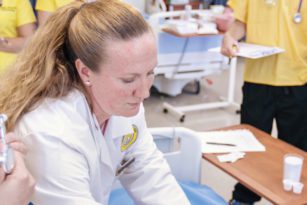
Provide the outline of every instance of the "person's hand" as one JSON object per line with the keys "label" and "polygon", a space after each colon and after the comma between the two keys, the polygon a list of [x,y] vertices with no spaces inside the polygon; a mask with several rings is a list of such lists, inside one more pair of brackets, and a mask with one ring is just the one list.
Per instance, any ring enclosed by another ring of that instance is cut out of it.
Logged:
{"label": "person's hand", "polygon": [[236,56],[236,54],[238,51],[239,50],[238,41],[233,38],[230,34],[226,33],[224,36],[222,43],[221,52],[224,55],[231,58]]}
{"label": "person's hand", "polygon": [[15,166],[13,171],[10,175],[5,175],[4,171],[0,167],[0,199],[8,204],[13,205],[21,205],[29,203],[29,199],[34,190],[35,183],[34,179],[29,172],[26,167],[24,161],[24,154],[26,151],[25,147],[22,142],[18,141],[16,137],[12,134],[7,134],[7,141],[14,148]]}
{"label": "person's hand", "polygon": [[14,150],[19,152],[25,156],[27,152],[26,146],[19,140],[18,139],[15,135],[16,134],[11,133],[7,133],[6,138],[7,145],[8,143]]}

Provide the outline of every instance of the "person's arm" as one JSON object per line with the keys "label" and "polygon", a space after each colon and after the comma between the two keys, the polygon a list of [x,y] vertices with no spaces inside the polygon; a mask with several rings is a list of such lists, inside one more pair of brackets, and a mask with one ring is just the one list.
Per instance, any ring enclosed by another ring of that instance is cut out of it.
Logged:
{"label": "person's arm", "polygon": [[13,38],[6,38],[2,37],[0,40],[0,51],[12,53],[18,53],[23,47],[27,39],[33,35],[35,31],[36,27],[35,23],[30,23],[21,26],[17,28],[18,36],[19,37]]}
{"label": "person's arm", "polygon": [[221,53],[226,56],[231,57],[232,57],[236,56],[236,52],[237,52],[239,48],[238,45],[238,40],[244,37],[246,33],[246,24],[240,21],[236,20],[235,21],[230,28],[225,34],[222,42]]}
{"label": "person's arm", "polygon": [[144,110],[142,107],[141,110],[135,118],[133,124],[137,126],[138,134],[134,145],[127,149],[126,156],[130,155],[135,157],[135,161],[130,165],[127,168],[119,178],[122,184],[133,198],[136,204],[152,204],[167,205],[172,204],[189,205],[190,203],[173,175],[167,162],[162,153],[157,149],[152,136],[147,128],[144,115]]}
{"label": "person's arm", "polygon": [[37,15],[39,26],[44,25],[44,24],[51,15],[53,13],[46,11],[38,10],[37,13]]}
{"label": "person's arm", "polygon": [[[29,151],[29,156],[27,159],[29,170],[33,170],[33,176],[37,179],[35,195],[32,200],[32,204],[40,204],[42,201],[44,205],[67,204],[106,205],[97,201],[92,194],[90,182],[92,180],[87,159],[82,150],[76,146],[77,137],[70,137],[73,136],[89,136],[92,134],[86,129],[77,129],[67,126],[67,131],[65,128],[65,132],[69,137],[64,134],[50,134],[52,133],[47,131],[39,132],[34,132],[28,137],[29,143],[33,145]],[[74,138],[71,140],[66,138]],[[104,194],[102,190],[100,194]],[[87,149],[92,150],[92,147]],[[88,144],[84,142],[85,146]]]}
{"label": "person's arm", "polygon": [[227,32],[234,21],[233,10],[231,8],[227,7],[225,7],[223,14],[222,14],[215,16],[215,22],[217,25],[218,30],[221,32]]}
{"label": "person's arm", "polygon": [[16,151],[14,152],[15,162],[15,166],[13,171],[10,175],[5,175],[4,171],[0,167],[0,197],[1,201],[5,201],[6,204],[15,205],[21,205],[29,203],[29,199],[34,190],[35,182],[34,178],[31,175],[25,166],[24,160],[23,158],[26,151],[24,144],[17,140],[17,138],[12,134],[7,134],[7,141],[12,147]]}

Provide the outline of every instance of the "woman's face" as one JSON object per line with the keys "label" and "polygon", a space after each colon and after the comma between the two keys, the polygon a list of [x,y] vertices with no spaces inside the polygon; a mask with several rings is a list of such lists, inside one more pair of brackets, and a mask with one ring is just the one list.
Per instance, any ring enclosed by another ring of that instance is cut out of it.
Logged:
{"label": "woman's face", "polygon": [[91,85],[90,90],[94,103],[102,113],[98,113],[108,116],[117,115],[128,117],[136,115],[138,112],[141,104],[145,98],[149,97],[149,91],[154,79],[154,69],[157,65],[157,53],[156,44],[154,36],[150,31],[140,37],[137,37],[127,41],[111,41],[107,44],[106,51],[106,62],[100,65],[98,73],[92,73],[89,77]]}

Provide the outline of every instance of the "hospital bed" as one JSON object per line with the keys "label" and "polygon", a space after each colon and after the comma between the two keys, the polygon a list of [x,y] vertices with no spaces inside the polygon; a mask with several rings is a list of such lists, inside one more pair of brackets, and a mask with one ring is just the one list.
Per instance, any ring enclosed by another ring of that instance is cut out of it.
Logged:
{"label": "hospital bed", "polygon": [[[202,156],[200,139],[195,132],[189,129],[181,127],[165,127],[163,128],[151,128],[150,131],[158,148],[163,152],[165,157],[171,168],[172,172],[180,184],[192,205],[227,205],[226,201],[207,186],[200,184],[201,180],[201,162]],[[110,196],[109,205],[134,205],[134,203],[125,190],[117,184]]]}
{"label": "hospital bed", "polygon": [[[199,110],[218,108],[235,105],[234,101],[236,62],[235,57],[231,62],[219,53],[207,52],[209,48],[220,46],[222,35],[212,35],[203,37],[207,39],[206,43],[199,38],[202,36],[188,35],[183,35],[181,37],[172,36],[163,32],[165,22],[172,18],[177,18],[183,15],[185,11],[170,11],[166,12],[161,12],[151,15],[148,20],[156,36],[159,51],[158,58],[158,65],[155,72],[156,76],[154,82],[154,86],[160,93],[164,93],[170,96],[174,97],[182,93],[183,88],[190,82],[201,82],[202,79],[209,75],[218,74],[229,68],[227,97],[221,97],[219,101],[215,102],[206,103],[176,107],[168,103],[163,103],[163,110],[165,113],[169,112],[179,116],[179,120],[183,122],[185,118],[185,112]],[[206,16],[204,14],[205,10],[192,10],[191,15],[196,14]],[[193,48],[189,50],[189,45],[194,41],[198,50],[198,51],[193,50]],[[167,46],[172,47],[176,47],[177,52],[172,52]]]}

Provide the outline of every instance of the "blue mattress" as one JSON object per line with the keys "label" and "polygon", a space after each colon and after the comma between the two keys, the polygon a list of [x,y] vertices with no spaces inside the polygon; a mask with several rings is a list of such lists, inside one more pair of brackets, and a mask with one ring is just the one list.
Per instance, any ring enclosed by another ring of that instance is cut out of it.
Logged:
{"label": "blue mattress", "polygon": [[[188,182],[179,182],[180,185],[184,191],[192,205],[227,205],[227,202],[213,190],[207,186],[205,185],[201,185],[196,183]],[[123,188],[113,190],[110,196],[109,205],[135,205],[133,201],[127,193]]]}

